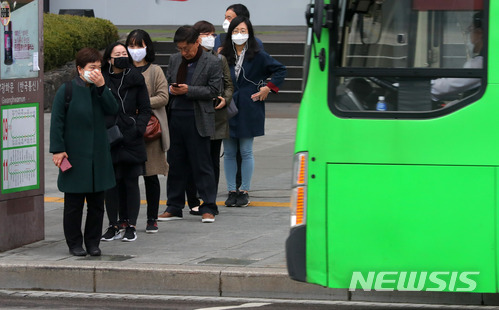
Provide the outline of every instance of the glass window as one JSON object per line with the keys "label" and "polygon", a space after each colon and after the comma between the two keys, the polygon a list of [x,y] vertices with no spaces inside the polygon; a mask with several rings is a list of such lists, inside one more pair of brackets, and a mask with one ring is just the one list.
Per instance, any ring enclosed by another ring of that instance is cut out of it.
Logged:
{"label": "glass window", "polygon": [[446,109],[453,110],[475,101],[483,91],[482,87],[485,83],[485,56],[486,27],[482,1],[464,0],[437,1],[433,0],[371,0],[369,8],[362,11],[356,10],[355,6],[364,1],[340,1],[340,6],[337,27],[339,41],[334,47],[340,56],[331,67],[331,76],[334,83],[332,102],[337,113],[349,115],[348,111],[381,113],[393,117],[415,117],[416,112],[426,112],[429,117],[444,114]]}

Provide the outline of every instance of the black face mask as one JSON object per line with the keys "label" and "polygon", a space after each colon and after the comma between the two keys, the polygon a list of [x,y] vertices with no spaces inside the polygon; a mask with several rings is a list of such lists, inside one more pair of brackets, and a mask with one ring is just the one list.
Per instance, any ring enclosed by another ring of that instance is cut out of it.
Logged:
{"label": "black face mask", "polygon": [[114,59],[114,66],[117,68],[124,69],[132,67],[128,57],[117,57],[112,59]]}

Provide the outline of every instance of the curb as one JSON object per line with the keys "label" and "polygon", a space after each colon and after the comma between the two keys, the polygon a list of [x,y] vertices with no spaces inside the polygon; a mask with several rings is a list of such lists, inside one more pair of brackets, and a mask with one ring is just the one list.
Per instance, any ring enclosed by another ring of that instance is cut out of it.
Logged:
{"label": "curb", "polygon": [[175,265],[135,264],[125,266],[115,263],[97,263],[77,261],[73,263],[50,262],[0,263],[0,289],[15,290],[30,290],[63,291],[93,293],[142,294],[227,297],[269,298],[330,300],[348,301],[348,290],[332,290],[320,286],[292,281],[284,268],[268,268],[206,267]]}

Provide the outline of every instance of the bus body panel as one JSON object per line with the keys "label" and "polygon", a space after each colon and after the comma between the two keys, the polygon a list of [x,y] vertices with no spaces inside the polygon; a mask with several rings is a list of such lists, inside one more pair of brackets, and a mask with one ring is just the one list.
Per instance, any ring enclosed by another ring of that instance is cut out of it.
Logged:
{"label": "bus body panel", "polygon": [[[446,291],[466,290],[468,286],[457,279],[455,286],[438,287],[437,283],[430,282],[429,275],[433,272],[441,272],[440,278],[451,277],[453,272],[473,272],[471,277],[476,283],[475,292],[488,292],[497,290],[495,281],[496,269],[495,253],[496,243],[495,233],[496,217],[495,184],[497,169],[493,167],[459,166],[447,166],[331,164],[327,166],[328,181],[327,185],[328,213],[328,264],[334,272],[330,274],[329,283],[330,287],[349,287],[354,272],[360,272],[366,276],[370,272],[426,272],[426,280],[420,289],[440,289]],[[382,289],[390,289],[406,283],[398,283],[398,275],[392,273]]]}
{"label": "bus body panel", "polygon": [[[487,220],[494,220],[484,227],[478,222],[480,229],[478,234],[491,236],[491,240],[469,240],[465,249],[486,248],[483,243],[487,244],[488,250],[485,257],[497,257],[499,234],[496,230],[496,211],[499,207],[496,197],[499,190],[495,176],[499,158],[498,142],[490,141],[490,136],[499,136],[493,115],[498,115],[496,107],[486,109],[478,107],[482,102],[478,102],[448,116],[430,120],[415,120],[397,123],[393,120],[340,119],[331,114],[325,104],[321,104],[316,100],[305,101],[305,95],[299,114],[310,113],[316,116],[309,122],[298,120],[297,135],[296,151],[309,151],[308,205],[307,214],[307,226],[312,226],[316,229],[307,229],[306,254],[307,282],[335,288],[348,288],[351,278],[335,279],[338,273],[351,276],[351,269],[338,268],[331,260],[335,255],[331,252],[332,237],[338,237],[328,229],[335,225],[330,215],[346,206],[330,198],[331,177],[327,176],[329,164],[361,164],[371,166],[395,162],[398,166],[407,165],[417,170],[423,167],[453,167],[457,170],[471,167],[466,164],[466,155],[474,158],[473,164],[482,169],[494,169],[494,179],[491,179],[490,170],[486,173],[488,178],[483,182],[473,178],[462,179],[479,187],[483,184],[496,184],[495,188],[485,190],[473,204],[487,215]],[[455,266],[455,270],[479,271],[480,275],[477,279],[478,285],[475,292],[498,292],[498,274],[496,261],[476,262],[468,268],[463,265],[448,261],[449,252],[435,253],[434,258],[443,255],[442,266]],[[371,129],[390,128],[402,136],[413,137],[410,142],[391,140],[387,142],[374,137],[370,143],[355,143],[356,138],[366,141],[365,132],[359,128]],[[485,107],[495,103],[487,98],[499,98],[499,89],[494,85],[489,85],[482,101]],[[438,183],[441,194],[445,197],[453,187],[447,185],[437,174],[432,174],[431,179]],[[442,207],[441,211],[450,213],[452,206],[443,207],[439,204],[441,200],[432,200],[427,207],[436,209]],[[357,267],[358,271],[368,271],[373,262],[363,264],[356,262],[351,265]],[[443,132],[448,141],[441,141],[428,132]],[[437,268],[438,264],[435,260],[426,271],[448,271]],[[331,138],[315,139],[315,133],[327,132]],[[391,155],[393,143],[405,152]],[[362,194],[362,184],[353,183],[358,196]],[[476,114],[474,123],[463,113]],[[379,156],[363,156],[370,151],[377,151]],[[390,270],[397,269],[402,270],[406,267],[393,264]],[[450,223],[445,229],[457,233]],[[359,254],[345,256],[347,262]],[[457,127],[462,129],[451,133],[449,128]],[[471,251],[472,256],[480,256],[479,251]],[[360,126],[356,123],[362,122],[371,126]],[[381,193],[386,190],[383,185],[378,189]],[[480,201],[485,197],[490,197],[491,201]],[[465,181],[460,188],[468,188]],[[407,263],[407,267],[420,266]],[[463,227],[456,229],[464,234]],[[335,178],[334,182],[341,182],[340,178]],[[410,193],[425,196],[425,193]],[[425,131],[427,140],[422,138]],[[476,150],[487,150],[482,153]],[[313,91],[321,91],[313,87]],[[422,242],[421,249],[426,245]],[[419,148],[415,147],[417,140]],[[328,253],[323,252],[328,247]],[[357,152],[348,152],[353,149]]]}

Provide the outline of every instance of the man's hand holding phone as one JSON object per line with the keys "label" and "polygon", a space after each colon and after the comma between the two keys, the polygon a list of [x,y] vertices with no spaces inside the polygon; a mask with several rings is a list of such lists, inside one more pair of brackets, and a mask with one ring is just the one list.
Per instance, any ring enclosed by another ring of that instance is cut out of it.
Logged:
{"label": "man's hand holding phone", "polygon": [[174,95],[183,95],[187,93],[188,89],[188,85],[186,84],[171,83],[170,86],[170,93]]}

